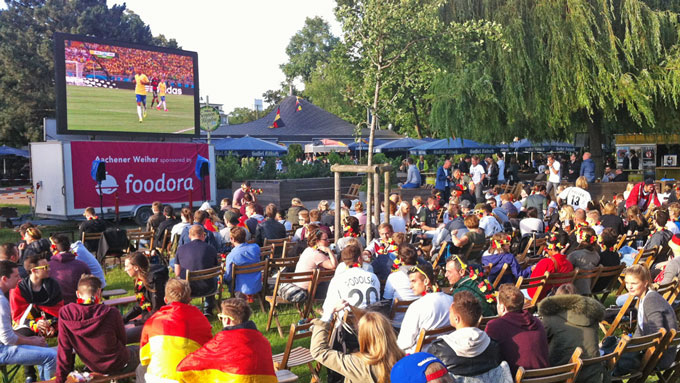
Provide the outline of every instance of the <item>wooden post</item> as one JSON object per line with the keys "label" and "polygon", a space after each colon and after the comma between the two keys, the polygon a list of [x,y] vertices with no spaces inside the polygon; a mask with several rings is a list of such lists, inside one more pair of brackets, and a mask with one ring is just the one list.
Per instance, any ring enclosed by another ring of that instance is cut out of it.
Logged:
{"label": "wooden post", "polygon": [[371,201],[372,199],[371,194],[372,178],[372,174],[367,173],[367,189],[366,196],[367,194],[366,201],[366,223],[365,227],[366,233],[366,240],[367,244],[371,242],[372,238],[372,221],[373,223],[372,215],[372,205]]}
{"label": "wooden post", "polygon": [[380,192],[379,188],[380,184],[380,174],[376,172],[373,175],[374,182],[373,189],[374,200],[375,210],[375,221],[377,227],[380,223]]}
{"label": "wooden post", "polygon": [[334,200],[335,198],[335,203],[334,236],[336,247],[338,241],[340,237],[340,210],[341,212],[340,203],[340,197],[341,183],[340,172],[335,172],[334,175],[335,182],[335,187],[334,194],[335,192]]}
{"label": "wooden post", "polygon": [[384,181],[385,185],[384,189],[385,211],[386,209],[385,216],[385,222],[389,224],[390,222],[389,202],[390,188],[390,172],[391,171],[388,170],[384,171]]}

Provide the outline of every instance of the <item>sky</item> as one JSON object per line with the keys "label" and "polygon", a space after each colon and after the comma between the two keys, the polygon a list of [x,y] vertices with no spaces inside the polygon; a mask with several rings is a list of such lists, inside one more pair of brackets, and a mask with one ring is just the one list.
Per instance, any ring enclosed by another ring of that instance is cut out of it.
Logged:
{"label": "sky", "polygon": [[[333,14],[335,0],[299,0],[291,1],[261,0],[257,1],[171,0],[158,1],[126,0],[127,7],[139,15],[144,22],[150,26],[153,35],[163,34],[168,38],[175,38],[182,49],[197,52],[199,65],[199,88],[202,97],[209,96],[210,103],[224,104],[223,110],[227,113],[238,107],[253,107],[255,97],[262,100],[262,93],[270,89],[279,89],[284,76],[278,65],[287,62],[285,50],[292,36],[303,27],[306,17],[320,16],[331,24],[332,33],[339,37],[341,29]],[[109,5],[123,3],[123,1],[109,1]]]}

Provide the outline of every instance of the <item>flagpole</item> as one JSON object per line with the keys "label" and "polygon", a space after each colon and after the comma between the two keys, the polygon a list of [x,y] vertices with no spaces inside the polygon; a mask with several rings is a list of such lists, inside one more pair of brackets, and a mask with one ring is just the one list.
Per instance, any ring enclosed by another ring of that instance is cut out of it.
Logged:
{"label": "flagpole", "polygon": [[[207,132],[207,144],[210,145],[211,143],[211,132],[209,129]],[[210,96],[206,95],[206,106],[210,106],[209,101],[209,97]]]}

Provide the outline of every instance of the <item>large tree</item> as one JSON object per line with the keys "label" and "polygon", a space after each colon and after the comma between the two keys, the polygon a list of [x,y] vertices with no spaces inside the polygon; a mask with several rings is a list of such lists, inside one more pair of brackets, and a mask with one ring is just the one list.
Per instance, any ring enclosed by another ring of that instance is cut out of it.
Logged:
{"label": "large tree", "polygon": [[289,62],[281,65],[281,68],[289,82],[300,78],[304,83],[308,82],[312,73],[318,64],[325,62],[329,59],[330,53],[340,40],[331,33],[329,24],[319,16],[312,18],[306,18],[304,27],[292,37],[286,49],[286,53],[289,58]]}
{"label": "large tree", "polygon": [[109,8],[104,0],[26,0],[20,1],[6,0],[6,9],[0,11],[0,142],[16,145],[23,145],[30,141],[40,139],[43,118],[55,116],[54,64],[53,59],[53,34],[58,31],[78,34],[82,34],[121,41],[177,47],[176,41],[161,35],[154,38],[149,27],[135,14],[122,5],[115,5]]}
{"label": "large tree", "polygon": [[605,133],[628,131],[644,131],[667,132],[673,127],[662,122],[677,121],[677,102],[680,95],[678,41],[678,17],[668,2],[650,1],[651,7],[641,0],[561,0],[543,1],[533,0],[481,1],[449,0],[444,14],[446,18],[458,22],[481,19],[491,20],[501,25],[506,39],[503,43],[487,41],[481,45],[476,60],[452,61],[441,65],[446,69],[437,76],[432,89],[433,99],[432,124],[445,132],[492,142],[511,139],[516,136],[539,139],[572,137],[575,132],[587,132],[590,139],[590,148],[601,170],[601,146]]}

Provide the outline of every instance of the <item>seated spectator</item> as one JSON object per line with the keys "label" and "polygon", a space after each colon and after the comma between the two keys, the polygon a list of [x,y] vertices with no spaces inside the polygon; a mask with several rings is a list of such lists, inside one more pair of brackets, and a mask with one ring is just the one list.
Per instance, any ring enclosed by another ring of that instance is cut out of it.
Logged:
{"label": "seated spectator", "polygon": [[501,279],[500,283],[515,283],[517,279],[522,273],[521,268],[514,255],[510,252],[511,241],[512,237],[504,233],[497,233],[491,239],[491,244],[490,249],[485,252],[482,257],[482,266],[487,266],[493,264],[488,276],[488,280],[495,282],[504,265],[507,264],[508,268]]}
{"label": "seated spectator", "polygon": [[667,211],[663,210],[655,210],[653,214],[653,229],[651,230],[651,234],[644,246],[645,251],[654,247],[658,247],[660,250],[655,260],[655,263],[667,260],[668,244],[673,235],[670,231],[665,228],[669,218]]}
{"label": "seated spectator", "polygon": [[484,234],[487,238],[492,236],[503,231],[502,225],[499,221],[493,214],[491,205],[485,203],[481,208],[481,216],[479,224],[479,228],[484,231]]}
{"label": "seated spectator", "polygon": [[25,245],[20,243],[18,247],[21,253],[21,262],[24,262],[29,256],[36,255],[45,258],[49,261],[52,254],[50,249],[51,245],[50,241],[46,238],[42,238],[42,232],[36,227],[28,227],[24,236]]}
{"label": "seated spectator", "polygon": [[[58,314],[64,303],[58,282],[50,277],[49,264],[45,259],[35,255],[30,255],[24,262],[24,266],[30,275],[18,282],[17,288],[12,289],[9,293],[11,311],[14,328],[18,334],[27,337],[33,336],[52,337],[56,335]],[[25,366],[24,371],[26,378],[37,382],[35,370],[32,366]]]}
{"label": "seated spectator", "polygon": [[591,194],[587,191],[589,182],[584,176],[580,176],[576,181],[574,187],[568,187],[558,195],[558,203],[560,204],[564,203],[572,206],[575,210],[580,209],[587,210],[588,202],[592,201]]}
{"label": "seated spectator", "polygon": [[352,216],[349,216],[344,219],[343,224],[343,237],[339,239],[336,243],[336,252],[340,253],[351,239],[355,239],[359,242],[362,249],[366,246],[366,242],[365,237],[361,236],[361,232],[359,222],[357,218]]}
{"label": "seated spectator", "polygon": [[390,223],[392,226],[394,232],[402,233],[406,233],[406,222],[403,217],[396,215],[397,211],[397,205],[393,202],[389,200],[389,205]]}
{"label": "seated spectator", "polygon": [[[87,207],[84,211],[83,215],[86,220],[79,225],[79,238],[83,238],[83,233],[100,233],[104,232],[107,227],[107,225],[105,221],[97,216],[93,207]],[[96,253],[99,245],[99,239],[94,239],[90,240],[84,242],[85,247],[91,252]]]}
{"label": "seated spectator", "polygon": [[163,213],[164,219],[159,223],[155,233],[154,244],[159,245],[155,247],[160,247],[167,244],[162,242],[165,237],[170,244],[172,239],[171,233],[174,226],[180,222],[175,218],[174,213],[174,208],[170,205],[165,205],[163,208]]}
{"label": "seated spectator", "polygon": [[[678,330],[678,322],[673,308],[663,297],[651,288],[652,284],[651,273],[646,266],[637,264],[629,267],[625,271],[625,283],[628,293],[638,298],[639,306],[637,317],[637,324],[632,338],[655,334],[662,328],[667,331]],[[623,358],[618,362],[614,372],[615,377],[637,369],[641,360],[642,353],[630,355],[634,358]],[[665,351],[658,363],[657,369],[667,369],[675,359],[677,350],[670,349]]]}
{"label": "seated spectator", "polygon": [[413,158],[409,157],[406,160],[408,166],[407,173],[407,178],[404,184],[399,185],[402,188],[420,188],[421,177],[420,173],[417,167],[414,163]]}
{"label": "seated spectator", "polygon": [[599,211],[594,209],[586,212],[586,221],[589,226],[595,231],[595,234],[599,236],[602,232],[604,228],[601,224],[601,217]]}
{"label": "seated spectator", "polygon": [[343,302],[350,302],[353,307],[362,309],[371,304],[380,301],[380,283],[375,275],[371,272],[367,271],[362,268],[361,251],[357,246],[348,246],[341,252],[341,260],[347,269],[341,273],[336,273],[329,283],[326,297],[323,304],[323,314],[320,318],[324,321],[330,321],[332,313],[336,311],[335,308]]}
{"label": "seated spectator", "polygon": [[437,228],[438,224],[437,222],[439,210],[439,206],[438,201],[434,196],[429,196],[427,202],[427,206],[423,207],[420,211],[418,219],[420,223],[420,228],[424,231],[426,235],[433,236],[434,232]]}
{"label": "seated spectator", "polygon": [[[399,246],[398,257],[399,262],[393,265],[398,267],[389,275],[385,284],[383,298],[394,302],[395,300],[404,301],[413,301],[421,297],[414,293],[410,286],[410,282],[408,274],[408,270],[418,264],[418,257],[416,249],[412,246],[407,244]],[[392,325],[396,328],[400,328],[404,317],[404,313],[396,313]]]}
{"label": "seated spectator", "polygon": [[[451,233],[452,244],[460,249],[457,253],[462,255],[466,254],[469,248],[475,245],[485,244],[485,236],[483,231],[479,229],[479,218],[475,215],[469,215],[465,217],[464,221],[466,228],[469,230],[460,240],[457,236],[459,230],[452,230]],[[473,264],[481,264],[481,259],[482,251],[469,254],[468,259],[463,261]]]}
{"label": "seated spectator", "polygon": [[277,222],[281,223],[285,228],[287,233],[286,234],[293,229],[292,222],[286,220],[286,212],[284,211],[277,211],[276,218],[275,218]]}
{"label": "seated spectator", "polygon": [[[266,218],[258,223],[255,230],[255,241],[258,246],[263,246],[265,239],[282,239],[287,237],[286,229],[285,226],[276,220],[277,208],[275,204],[271,203],[266,206],[265,213]],[[249,224],[247,220],[245,224]]]}
{"label": "seated spectator", "polygon": [[135,343],[139,341],[144,323],[149,317],[163,306],[165,286],[168,280],[168,268],[162,265],[150,265],[148,258],[143,252],[136,252],[127,256],[124,264],[126,273],[134,280],[134,286],[133,290],[136,296],[137,304],[124,317],[124,322],[126,325],[126,335],[129,343]]}
{"label": "seated spectator", "polygon": [[[574,284],[564,284],[559,287],[554,296],[548,297],[540,302],[538,311],[547,335],[549,348],[549,360],[551,366],[567,364],[576,348],[580,346],[583,351],[581,355],[581,359],[588,359],[600,356],[599,347],[599,323],[604,317],[604,308],[601,303],[592,298],[576,295]],[[604,382],[606,371],[600,363],[582,367],[576,382]]]}
{"label": "seated spectator", "polygon": [[[190,242],[178,247],[175,258],[176,262],[174,267],[175,275],[185,280],[187,270],[194,271],[203,270],[219,266],[219,262],[217,253],[214,247],[207,243],[207,235],[209,232],[201,225],[196,224],[190,227],[189,234]],[[200,296],[209,294],[217,289],[217,280],[200,280],[191,282],[191,291],[194,296]],[[211,315],[215,304],[215,297],[213,295],[205,297],[204,305],[204,314]]]}
{"label": "seated spectator", "polygon": [[[303,251],[297,264],[296,263],[295,273],[313,271],[319,268],[330,270],[335,270],[338,264],[337,259],[328,246],[330,244],[328,236],[325,232],[320,229],[316,229],[310,233],[307,239],[308,243],[308,247]],[[304,283],[294,283],[300,288],[306,290],[309,286],[309,282]]]}
{"label": "seated spectator", "polygon": [[[618,241],[618,236],[614,228],[606,227],[598,238],[600,249],[600,260],[598,264],[605,267],[616,266],[620,265],[620,257],[619,253],[615,251],[615,247]],[[601,291],[607,287],[613,277],[603,277],[598,279],[591,291],[596,292]]]}
{"label": "seated spectator", "polygon": [[[19,261],[20,257],[19,251],[17,247],[14,243],[8,242],[0,245],[0,260],[5,261],[10,261],[16,264]],[[27,277],[28,275],[23,265],[18,265],[19,274],[22,279]]]}
{"label": "seated spectator", "polygon": [[[391,383],[455,383],[454,379],[448,372],[443,362],[431,354],[422,352],[411,354],[400,359],[393,367],[390,376]],[[513,383],[511,382],[498,382],[501,383]]]}
{"label": "seated spectator", "polygon": [[[334,211],[330,209],[330,204],[327,200],[323,200],[319,202],[317,208],[320,215],[319,221],[320,225],[330,228],[330,227],[334,226]],[[314,221],[311,223],[315,223]]]}
{"label": "seated spectator", "polygon": [[[321,211],[317,210],[318,209],[314,209],[309,212],[309,224],[316,225],[320,229],[328,234],[330,238],[331,234],[329,226],[323,223],[321,219],[322,217]],[[304,229],[300,238],[305,239],[308,233]]]}
{"label": "seated spectator", "polygon": [[297,221],[296,221],[300,227],[296,230],[294,235],[291,242],[297,242],[305,239],[305,235],[307,231],[307,227],[310,223],[310,218],[308,210],[301,210],[298,214]]}
{"label": "seated spectator", "polygon": [[162,213],[163,208],[163,204],[159,201],[152,202],[152,215],[148,219],[146,225],[146,231],[157,231],[160,223],[164,221],[166,217]]}
{"label": "seated spectator", "polygon": [[[552,273],[567,273],[573,271],[573,266],[562,252],[566,249],[569,239],[568,234],[562,231],[552,235],[547,241],[546,252],[548,257],[542,259],[533,267],[530,278],[540,277],[544,275],[546,271]],[[538,299],[539,301],[546,296],[551,289],[558,286],[546,284],[543,288],[541,295]],[[537,288],[529,288],[527,291],[529,297],[533,298]]]}
{"label": "seated spectator", "polygon": [[600,224],[602,225],[603,229],[610,228],[614,229],[616,235],[625,235],[625,227],[622,219],[617,214],[617,209],[616,204],[609,202],[603,206],[602,210],[602,214],[600,218]]}
{"label": "seated spectator", "polygon": [[50,238],[50,240],[54,246],[53,252],[54,254],[49,262],[51,272],[50,276],[57,281],[60,287],[62,296],[65,304],[77,302],[76,292],[80,278],[86,274],[92,274],[87,264],[76,259],[75,254],[70,251],[70,240],[64,235],[57,235]]}
{"label": "seated spectator", "polygon": [[81,241],[77,241],[71,244],[70,249],[75,255],[75,259],[83,262],[87,265],[90,270],[92,274],[99,278],[102,284],[102,288],[106,287],[105,275],[101,265],[94,255],[88,250]]}
{"label": "seated spectator", "polygon": [[[197,239],[197,238],[192,239],[190,236],[190,230],[193,226],[198,225],[203,227],[205,235],[205,239],[202,241],[213,247],[216,251],[220,249],[220,244],[218,243],[214,233],[206,229],[205,223],[208,218],[208,214],[202,210],[197,210],[194,214],[194,220],[193,225],[189,225],[184,228],[180,236],[178,244],[178,248],[183,245],[191,242]],[[253,231],[254,234],[254,228]]]}
{"label": "seated spectator", "polygon": [[413,293],[420,298],[411,304],[406,311],[397,340],[399,347],[407,353],[412,353],[415,349],[419,333],[421,329],[431,330],[446,326],[449,322],[448,317],[448,310],[453,300],[451,296],[442,292],[436,292],[437,288],[435,282],[432,266],[428,264],[413,266],[408,270],[408,275]]}
{"label": "seated spectator", "polygon": [[501,359],[507,362],[514,377],[520,365],[526,369],[546,368],[550,366],[549,359],[549,349],[545,330],[540,320],[527,311],[523,310],[525,297],[519,289],[509,284],[500,285],[498,297],[498,310],[499,318],[489,321],[484,331],[495,341],[500,345]]}
{"label": "seated spectator", "polygon": [[363,231],[364,230],[367,219],[367,217],[364,209],[365,209],[364,205],[361,201],[357,201],[354,205],[354,209],[355,213],[354,215],[359,221],[361,230]]}
{"label": "seated spectator", "polygon": [[65,305],[59,312],[58,353],[56,381],[60,383],[66,382],[68,376],[74,367],[76,353],[90,371],[103,374],[114,374],[133,372],[139,364],[139,346],[126,346],[126,338],[124,326],[119,310],[114,307],[101,304],[101,281],[93,275],[83,275],[79,281],[76,293],[78,298],[78,302]]}
{"label": "seated spectator", "polygon": [[549,195],[546,190],[546,185],[537,185],[534,190],[522,203],[522,209],[528,211],[533,207],[536,211],[536,215],[533,217],[539,219],[542,221],[544,217],[544,212],[546,212],[548,208],[548,199]]}
{"label": "seated spectator", "polygon": [[214,381],[219,382],[252,382],[273,383],[277,382],[272,359],[272,352],[270,342],[257,329],[255,323],[250,320],[251,310],[246,301],[238,298],[232,298],[222,302],[221,312],[218,316],[224,327],[217,335],[197,350],[192,352],[183,359],[177,367],[177,371],[182,374],[182,382]]}
{"label": "seated spectator", "polygon": [[469,267],[461,260],[459,256],[452,256],[447,262],[445,276],[451,285],[452,291],[452,295],[462,291],[468,291],[478,300],[482,308],[482,316],[496,316],[496,311],[494,306],[495,300],[492,287],[487,280],[474,269]]}
{"label": "seated spectator", "polygon": [[[231,228],[230,241],[234,247],[227,256],[225,264],[225,270],[224,281],[227,286],[231,286],[232,276],[232,265],[242,266],[260,262],[260,247],[256,244],[248,244],[245,239],[246,233],[245,229],[239,226]],[[262,276],[260,271],[255,273],[242,274],[236,275],[235,290],[231,293],[238,294],[242,294],[249,296],[256,294],[262,290]]]}
{"label": "seated spectator", "polygon": [[192,216],[191,209],[187,207],[182,208],[180,215],[180,221],[173,226],[171,230],[171,237],[174,242],[175,237],[179,237],[182,233],[186,227],[190,226],[192,222]]}
{"label": "seated spectator", "polygon": [[292,223],[297,224],[299,220],[299,213],[302,211],[307,211],[304,205],[300,199],[296,197],[291,200],[291,206],[287,212],[287,220]]}
{"label": "seated spectator", "polygon": [[136,372],[136,382],[173,382],[181,380],[182,374],[177,371],[177,365],[189,354],[197,350],[209,341],[212,336],[211,324],[198,308],[191,305],[191,290],[187,281],[174,278],[168,281],[164,288],[164,300],[166,305],[162,307],[147,320],[143,328],[140,344],[140,364]]}
{"label": "seated spectator", "polygon": [[331,329],[331,323],[317,319],[313,320],[312,335],[310,350],[313,358],[322,365],[331,370],[344,376],[346,383],[379,383],[389,381],[390,372],[397,361],[404,356],[403,351],[398,347],[395,334],[391,327],[388,319],[380,313],[370,311],[363,314],[358,321],[358,329],[357,333],[359,348],[359,352],[347,353],[331,349],[329,342],[329,333]]}
{"label": "seated spectator", "polygon": [[526,210],[526,214],[524,218],[520,220],[519,225],[520,231],[522,236],[529,235],[536,233],[542,234],[545,233],[545,224],[542,219],[538,218],[537,208],[531,207]]}
{"label": "seated spectator", "polygon": [[397,246],[393,239],[394,232],[391,225],[386,223],[382,223],[378,227],[379,238],[374,238],[367,246],[363,253],[364,261],[369,262],[373,265],[374,272],[380,280],[386,280],[390,273],[393,262],[397,254]]}
{"label": "seated spectator", "polygon": [[[9,302],[5,296],[12,291],[16,291],[17,282],[20,280],[17,265],[11,261],[0,260],[0,293],[0,345],[0,357],[4,365],[21,365],[32,368],[35,364],[39,366],[39,374],[40,380],[51,380],[56,370],[57,349],[47,347],[44,336],[26,336],[13,329],[13,321]],[[32,381],[38,381],[34,373],[33,376],[27,375]]]}
{"label": "seated spectator", "polygon": [[[591,270],[598,266],[600,261],[600,256],[598,252],[597,236],[591,227],[582,227],[576,230],[578,245],[575,250],[569,253],[567,259],[572,266],[581,270]],[[574,282],[577,294],[585,295],[590,294],[591,279],[579,279]]]}
{"label": "seated spectator", "polygon": [[490,339],[488,335],[477,327],[482,315],[482,309],[477,299],[469,291],[462,291],[454,295],[454,299],[449,311],[449,318],[451,326],[455,327],[456,331],[439,337],[432,343],[429,352],[439,358],[446,366],[449,372],[456,378],[465,377],[472,377],[490,382],[489,378],[501,375],[508,380],[513,381],[507,364],[501,367],[500,349],[496,341]]}
{"label": "seated spectator", "polygon": [[[680,202],[673,202],[668,205],[669,219],[665,227],[674,234],[680,234]],[[675,196],[675,191],[673,191],[671,195]],[[680,189],[680,184],[676,189],[676,190]]]}

